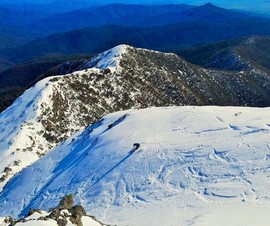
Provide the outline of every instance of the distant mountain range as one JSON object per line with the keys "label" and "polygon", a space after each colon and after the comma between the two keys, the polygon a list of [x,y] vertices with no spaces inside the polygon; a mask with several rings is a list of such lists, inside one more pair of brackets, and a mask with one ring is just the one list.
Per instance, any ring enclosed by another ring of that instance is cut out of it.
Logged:
{"label": "distant mountain range", "polygon": [[92,27],[99,27],[111,25],[115,25],[133,27],[158,26],[163,25],[192,22],[207,22],[211,24],[215,23],[220,23],[237,22],[237,20],[248,20],[251,16],[244,13],[224,9],[208,3],[201,6],[194,6],[182,4],[154,5],[140,5],[118,4],[112,4],[94,8],[92,7],[65,13],[57,14],[44,18],[33,20],[33,23],[29,26],[29,30],[34,30],[44,35],[60,32]]}
{"label": "distant mountain range", "polygon": [[[65,13],[52,13],[51,8],[59,8],[51,5],[47,11],[45,5],[43,9],[27,8],[22,10],[12,7],[8,7],[0,6],[0,25],[0,34],[7,36],[7,35],[27,41],[29,41],[39,37],[43,37],[53,33],[91,27],[98,27],[112,25],[134,26],[144,21],[149,20],[153,17],[167,13],[172,13],[181,12],[186,9],[192,8],[194,6],[182,5],[167,5],[157,6],[136,5],[114,4],[98,7],[89,7]],[[66,4],[60,1],[51,4],[59,4],[64,5]],[[26,43],[24,41],[18,44]]]}
{"label": "distant mountain range", "polygon": [[[223,44],[215,44],[213,49],[211,43],[246,36],[251,37],[265,35],[270,35],[270,20],[220,8],[211,4],[206,4],[198,7],[186,5],[165,5],[157,6],[118,4],[112,4],[95,8],[80,9],[71,12],[53,15],[41,14],[37,11],[32,14],[31,10],[7,9],[2,7],[0,11],[2,20],[0,28],[1,37],[0,52],[0,95],[1,101],[0,110],[5,109],[22,92],[37,79],[49,75],[57,74],[57,70],[52,69],[55,73],[47,74],[47,70],[60,64],[69,59],[81,59],[85,55],[90,56],[101,52],[123,43],[139,47],[177,53],[193,63],[206,67],[228,70],[236,70],[241,69],[240,61],[236,61],[238,55],[246,55],[247,60],[251,56],[254,67],[266,72],[269,57],[267,43],[255,47],[251,50],[246,51],[245,47],[238,49],[237,54],[233,51],[224,56]],[[78,28],[87,26],[91,27],[54,34],[47,36],[46,34],[61,30]],[[209,47],[196,47],[210,43]],[[266,102],[262,101],[259,105],[265,106]],[[228,66],[230,61],[236,64]],[[4,18],[9,18],[5,24]],[[224,41],[224,43],[231,43],[231,41]],[[34,37],[46,36],[36,39]],[[217,55],[222,52],[222,56]]]}
{"label": "distant mountain range", "polygon": [[55,0],[43,2],[37,1],[30,1],[32,0],[26,1],[20,0],[16,1],[8,0],[3,0],[0,2],[0,6],[9,9],[13,10],[15,9],[18,11],[34,11],[49,14],[47,15],[52,15],[54,14],[67,12],[93,6],[97,6],[100,5],[92,1],[84,0],[66,0],[68,1],[60,0]]}
{"label": "distant mountain range", "polygon": [[221,24],[210,24],[207,22],[189,22],[185,23],[161,26],[142,28],[144,27],[133,27],[111,26],[99,28],[89,28],[51,35],[45,38],[39,39],[6,52],[6,55],[9,60],[15,62],[20,62],[46,56],[46,55],[59,54],[98,53],[119,44],[124,43],[139,47],[148,48],[166,51],[173,51],[178,47],[184,47],[214,42],[226,39],[229,39],[252,35],[270,35],[270,21],[253,18],[248,20],[239,20],[235,23],[230,22]]}
{"label": "distant mountain range", "polygon": [[44,12],[42,14],[42,12],[30,10],[22,11],[14,9],[9,9],[2,7],[0,7],[0,16],[1,14],[0,21],[0,25],[1,27],[6,26],[19,26],[33,23],[33,21],[46,17],[48,14]]}
{"label": "distant mountain range", "polygon": [[[41,38],[24,45],[25,40],[22,40],[20,47],[11,49],[10,47],[5,49],[3,44],[2,59],[17,63],[50,54],[96,53],[101,52],[116,45],[124,43],[139,47],[164,50],[171,50],[178,46],[189,46],[250,35],[270,35],[270,20],[250,16],[240,13],[233,12],[210,4],[197,7],[185,5],[172,5],[152,6],[113,4],[93,9],[88,9],[75,11],[68,13],[56,15],[40,20],[36,20],[28,29],[26,25],[22,30],[24,34],[20,36],[29,40],[30,36],[35,37],[61,31],[72,30],[65,33],[59,33],[43,38]],[[80,30],[74,30],[73,29],[85,28]]]}
{"label": "distant mountain range", "polygon": [[211,68],[226,70],[244,70],[256,68],[264,71],[270,73],[270,36],[253,36],[237,39],[224,41],[211,44],[199,47],[195,47],[187,49],[177,52],[182,56],[189,61],[193,63],[204,67]]}
{"label": "distant mountain range", "polygon": [[[181,13],[195,7],[191,6],[182,4],[160,5],[139,5],[117,4],[111,4],[95,8],[83,9],[66,13],[54,15],[45,19],[37,21],[30,26],[34,29],[38,30],[47,34],[84,28],[95,27],[99,27],[111,25],[115,25],[132,27],[137,26],[146,26],[148,22],[158,26],[158,23],[155,23],[156,17],[162,18],[163,16],[168,14],[175,18],[181,17]],[[171,23],[169,21],[165,24]]]}

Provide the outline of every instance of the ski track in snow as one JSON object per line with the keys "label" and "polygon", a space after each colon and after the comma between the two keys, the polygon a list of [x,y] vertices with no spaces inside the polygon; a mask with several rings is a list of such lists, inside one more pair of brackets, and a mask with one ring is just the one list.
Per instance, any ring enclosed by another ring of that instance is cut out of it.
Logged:
{"label": "ski track in snow", "polygon": [[[82,132],[64,142],[34,164],[20,173],[11,180],[0,195],[0,212],[2,216],[7,215],[17,216],[26,214],[30,208],[41,208],[47,210],[56,205],[63,196],[70,193],[75,193],[76,202],[85,206],[88,212],[104,222],[120,225],[203,225],[217,226],[213,222],[221,218],[222,208],[229,213],[229,206],[235,208],[235,215],[244,208],[254,209],[253,216],[263,207],[265,212],[270,210],[270,166],[269,117],[270,109],[230,107],[171,107],[169,108],[153,108],[136,111],[119,112],[108,115]],[[132,147],[133,143],[140,143],[141,147],[137,151]],[[259,226],[267,226],[263,220]],[[19,207],[14,210],[14,205]],[[163,218],[159,219],[161,214]]]}

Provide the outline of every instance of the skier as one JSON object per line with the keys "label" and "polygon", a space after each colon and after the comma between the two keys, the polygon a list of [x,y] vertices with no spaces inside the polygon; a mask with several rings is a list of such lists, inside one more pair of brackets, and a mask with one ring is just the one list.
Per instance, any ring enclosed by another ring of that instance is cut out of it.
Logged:
{"label": "skier", "polygon": [[138,143],[134,143],[133,146],[135,149],[136,151],[140,146],[140,144]]}

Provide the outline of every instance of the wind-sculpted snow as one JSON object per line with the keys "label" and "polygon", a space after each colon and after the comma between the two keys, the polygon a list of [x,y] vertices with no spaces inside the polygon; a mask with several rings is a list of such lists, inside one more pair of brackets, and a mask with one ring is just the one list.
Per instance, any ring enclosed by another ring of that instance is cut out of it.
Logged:
{"label": "wind-sculpted snow", "polygon": [[[252,226],[256,225],[265,226],[269,225],[270,195],[270,143],[269,139],[270,129],[269,109],[230,107],[171,107],[169,108],[153,108],[135,111],[124,111],[111,114],[98,121],[83,132],[70,138],[32,165],[14,177],[5,187],[0,196],[0,210],[1,216],[13,216],[24,215],[31,209],[38,208],[48,210],[59,202],[60,198],[67,194],[74,193],[76,198],[75,202],[84,206],[88,212],[96,216],[101,221],[119,225],[192,225],[205,226],[228,225],[232,226],[241,225]],[[133,148],[133,143],[140,143],[139,149]]]}

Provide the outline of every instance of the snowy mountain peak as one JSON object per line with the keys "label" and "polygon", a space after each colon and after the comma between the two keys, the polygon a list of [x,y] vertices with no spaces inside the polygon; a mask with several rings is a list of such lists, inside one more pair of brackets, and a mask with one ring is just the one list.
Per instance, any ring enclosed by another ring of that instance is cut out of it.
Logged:
{"label": "snowy mountain peak", "polygon": [[119,69],[120,65],[120,60],[123,55],[126,54],[128,48],[133,48],[130,46],[122,44],[115,47],[98,55],[91,60],[86,64],[84,68],[96,68],[103,69],[103,70],[107,68],[113,71]]}

